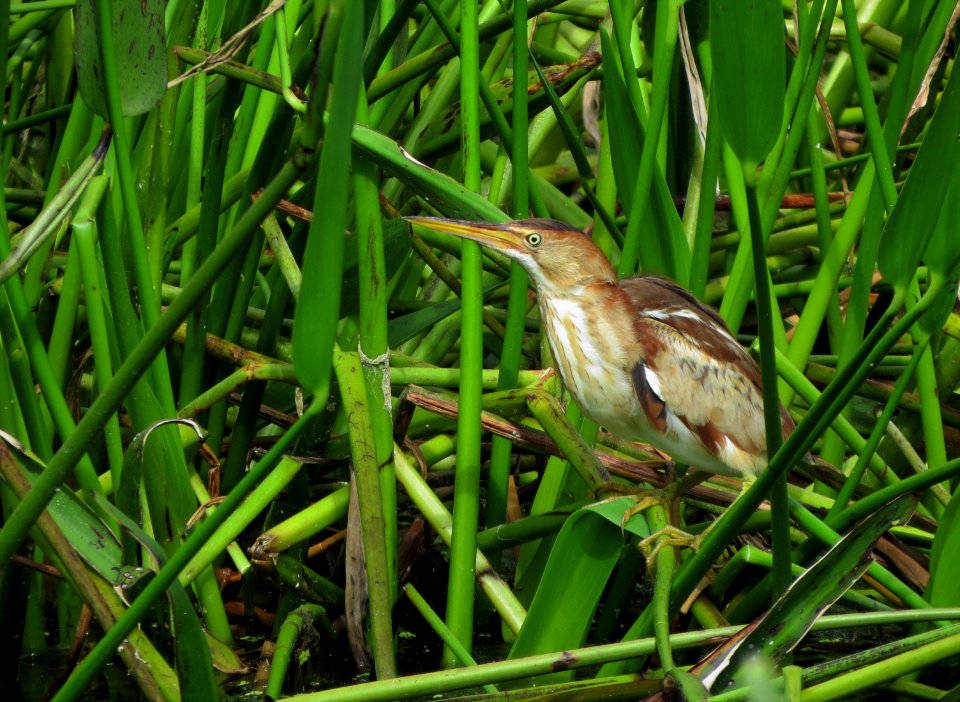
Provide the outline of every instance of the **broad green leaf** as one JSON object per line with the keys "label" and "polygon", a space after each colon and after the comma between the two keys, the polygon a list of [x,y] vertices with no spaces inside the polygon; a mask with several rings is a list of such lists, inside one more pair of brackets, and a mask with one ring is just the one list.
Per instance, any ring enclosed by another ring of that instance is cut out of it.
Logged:
{"label": "broad green leaf", "polygon": [[[960,210],[960,157],[960,147],[952,153],[952,167],[941,187],[943,192],[943,202],[940,209],[940,215],[931,234],[931,239],[923,258],[932,279],[953,280],[957,277],[957,269],[960,264],[960,237],[957,230],[957,214]],[[946,317],[944,316],[934,329],[938,331]],[[952,146],[957,147],[956,138]]]}
{"label": "broad green leaf", "polygon": [[901,193],[886,225],[879,250],[878,266],[885,279],[902,293],[914,275],[922,257],[931,268],[931,272],[951,278],[960,254],[960,239],[956,232],[955,209],[960,193],[960,143],[957,138],[957,126],[960,122],[960,77],[954,71],[949,79],[916,158],[909,171]]}
{"label": "broad green leaf", "polygon": [[[81,595],[103,625],[110,628],[125,609],[118,593],[118,586],[126,582],[118,565],[119,547],[111,529],[81,501],[69,488],[61,486],[49,504],[48,513],[55,524],[39,527],[45,535],[38,541],[47,555],[57,558],[67,571],[68,579],[78,587]],[[172,699],[179,699],[179,686],[176,676],[142,631],[131,631],[125,645],[126,663],[147,697],[160,700],[159,690],[163,690]],[[14,438],[0,431],[0,468],[8,487],[22,497],[29,489],[36,489],[38,471],[46,469],[41,461]],[[69,610],[70,603],[61,601],[56,603],[64,610]],[[94,499],[101,498],[100,509],[106,501],[99,494]],[[75,554],[85,562],[80,564]]]}
{"label": "broad green leaf", "polygon": [[[624,530],[647,537],[644,519],[633,519],[622,528],[621,521],[625,511],[637,502],[632,498],[627,497],[598,503],[577,511],[568,518],[557,537],[541,581],[510,654],[513,658],[578,647],[582,644],[593,621],[594,612],[624,546]],[[549,679],[554,682],[571,677],[572,673],[559,673]],[[538,683],[545,683],[544,679],[538,677]]]}
{"label": "broad green leaf", "polygon": [[[121,552],[120,545],[110,527],[85,503],[69,488],[61,487],[54,495],[47,509],[49,513],[77,553],[91,569],[111,584],[118,585],[121,571]],[[35,482],[38,475],[45,467],[39,459],[21,447],[11,442],[5,442],[7,446],[16,452],[22,464],[28,468],[22,472],[31,484]]]}
{"label": "broad green leaf", "polygon": [[629,532],[643,539],[651,535],[644,519],[631,518],[625,525],[622,521],[626,510],[636,505],[637,501],[634,497],[628,497],[612,500],[603,500],[588,506],[583,509],[602,517],[622,531]]}
{"label": "broad green leaf", "polygon": [[[177,519],[184,522],[195,507],[195,500],[185,477],[176,472],[171,475],[157,465],[171,462],[164,458],[172,452],[182,452],[195,446],[201,431],[193,420],[173,419],[156,422],[134,436],[126,448],[119,481],[114,487],[115,504],[122,513],[141,522],[148,521],[140,519],[140,487],[145,484],[151,519]],[[128,530],[120,536],[123,547],[123,566],[137,563],[137,545]],[[180,442],[176,438],[166,425],[177,425]],[[186,513],[176,517],[166,515],[177,511]],[[144,466],[151,473],[144,479]]]}
{"label": "broad green leaf", "polygon": [[[681,283],[688,278],[690,267],[690,252],[677,211],[663,173],[654,161],[649,206],[639,213],[631,212],[641,163],[645,129],[640,116],[630,97],[621,68],[615,60],[608,60],[604,73],[604,85],[606,102],[604,117],[607,121],[612,155],[611,163],[620,201],[628,217],[638,216],[644,218],[645,239],[648,243],[640,250],[640,262],[645,272],[664,274]],[[615,49],[608,35],[601,29],[600,34],[604,55],[615,56]]]}
{"label": "broad green leaf", "polygon": [[957,606],[960,602],[960,593],[957,588],[957,584],[960,580],[960,510],[960,491],[953,495],[939,522],[930,561],[930,579],[924,595],[925,599],[934,607]]}
{"label": "broad green leaf", "polygon": [[[621,200],[628,209],[632,202],[637,172],[639,170],[643,128],[637,115],[630,102],[619,65],[615,59],[608,59],[604,66],[603,82],[605,94],[605,118],[608,123],[612,150],[618,157],[612,159],[613,171]],[[604,55],[613,57],[617,54],[608,33],[601,28],[600,35]]]}
{"label": "broad green leaf", "polygon": [[[185,451],[197,441],[197,430],[183,421],[166,419],[153,422],[138,434],[138,439],[128,447],[124,459],[125,470],[132,461],[140,465],[136,468],[142,477],[150,521],[153,526],[153,535],[164,544],[179,542],[188,521],[196,509],[196,497],[191,489],[184,467]],[[156,396],[149,387],[141,383],[131,393],[130,407],[137,406],[132,416],[164,417],[164,413]],[[127,514],[137,514],[138,502],[135,496],[124,508]],[[140,485],[140,480],[135,480],[132,487],[122,475],[120,481],[135,493]]]}
{"label": "broad green leaf", "polygon": [[717,101],[717,110],[727,141],[742,163],[755,166],[761,162],[775,143],[782,122],[785,88],[785,48],[782,4],[776,0],[710,0],[710,34],[713,65],[713,88]]}
{"label": "broad green leaf", "polygon": [[341,280],[349,198],[351,149],[350,140],[361,85],[363,6],[358,3],[345,3],[341,36],[335,38],[324,35],[323,41],[338,41],[333,74],[330,117],[326,126],[316,183],[313,212],[303,264],[303,280],[296,311],[293,333],[293,357],[296,373],[301,384],[310,391],[328,388],[332,362],[332,350],[340,317]]}
{"label": "broad green leaf", "polygon": [[161,0],[110,0],[107,4],[94,0],[78,0],[75,9],[76,27],[75,38],[76,70],[80,92],[84,101],[93,111],[102,116],[107,116],[104,67],[103,63],[99,8],[104,6],[109,7],[114,55],[111,59],[115,64],[123,115],[134,116],[147,112],[157,105],[166,89],[167,77],[167,57],[165,45],[164,15],[166,3]]}

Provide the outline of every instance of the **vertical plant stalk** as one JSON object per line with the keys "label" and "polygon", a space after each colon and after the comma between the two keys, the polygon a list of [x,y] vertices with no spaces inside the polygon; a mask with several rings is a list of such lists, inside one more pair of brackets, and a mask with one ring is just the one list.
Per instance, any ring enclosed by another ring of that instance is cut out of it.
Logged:
{"label": "vertical plant stalk", "polygon": [[[809,13],[811,20],[803,29],[798,56],[791,73],[783,103],[787,106],[783,112],[785,123],[780,130],[780,135],[770,154],[766,158],[758,189],[763,198],[761,219],[765,226],[764,231],[771,231],[779,209],[782,197],[788,185],[793,164],[806,128],[806,121],[815,97],[834,14],[838,0],[826,0],[818,35],[816,18],[820,17],[816,6],[824,4],[818,0]],[[752,286],[748,247],[738,252],[731,270],[731,283],[724,297],[721,313],[733,329],[738,328],[749,300],[749,290]],[[813,296],[819,293],[825,297],[832,297],[836,278],[832,277],[829,282],[815,286]],[[799,322],[802,327],[808,316],[809,301]],[[822,316],[812,326],[819,328]],[[841,253],[841,266],[846,260]],[[859,198],[859,187],[854,196]]]}
{"label": "vertical plant stalk", "polygon": [[362,536],[369,602],[370,623],[377,676],[381,679],[396,677],[391,609],[392,603],[390,581],[391,573],[387,551],[380,477],[380,463],[364,371],[358,355],[344,353],[335,346],[333,365],[339,384],[348,426],[352,460],[362,525]]}
{"label": "vertical plant stalk", "polygon": [[[380,484],[386,554],[387,580],[390,601],[395,602],[398,596],[397,559],[398,530],[397,523],[397,497],[395,473],[392,463],[393,439],[389,352],[387,329],[388,281],[385,260],[382,222],[379,208],[377,168],[371,161],[356,158],[354,165],[355,230],[359,269],[359,352],[369,403]],[[368,119],[368,107],[362,89],[358,110],[358,121],[362,123]]]}
{"label": "vertical plant stalk", "polygon": [[[711,53],[713,64],[713,88],[716,92],[716,110],[731,151],[739,162],[745,193],[747,218],[738,220],[750,228],[749,248],[752,255],[754,286],[759,326],[764,417],[767,457],[774,457],[782,442],[782,427],[775,353],[775,299],[771,298],[770,279],[765,253],[769,230],[764,228],[759,210],[757,166],[774,150],[780,135],[785,96],[785,57],[782,10],[774,2],[743,3],[709,0]],[[772,483],[774,577],[776,596],[786,589],[791,578],[788,506],[785,471],[780,471]],[[738,255],[745,253],[742,245]]]}
{"label": "vertical plant stalk", "polygon": [[[716,114],[716,98],[711,94],[708,98],[708,116],[700,182],[699,198],[696,223],[692,246],[689,288],[693,294],[702,300],[706,290],[709,273],[709,260],[715,209],[717,180],[721,167],[723,140],[718,118]],[[708,52],[703,52],[707,57],[701,56],[701,60],[708,60]]]}
{"label": "vertical plant stalk", "polygon": [[[311,371],[308,375],[329,384],[330,357],[318,364],[310,358],[319,344],[321,354],[330,354],[340,386],[347,418],[362,533],[373,653],[378,678],[396,677],[391,610],[395,588],[392,583],[396,528],[391,529],[394,540],[388,550],[385,531],[384,501],[381,492],[380,456],[388,463],[390,453],[389,390],[380,383],[372,392],[381,395],[372,409],[364,371],[357,356],[340,353],[337,342],[345,227],[349,210],[349,168],[352,158],[350,137],[359,108],[364,120],[366,109],[362,78],[363,8],[355,3],[342,3],[343,21],[340,36],[324,31],[323,44],[330,42],[336,49],[333,67],[329,118],[324,128],[324,142],[317,178],[314,210],[305,257],[304,271],[326,278],[322,281],[306,276],[302,283],[294,329],[294,364]],[[375,190],[367,177],[354,179],[361,191],[362,209],[356,210],[356,223],[364,228],[364,244],[378,246],[381,252],[364,255],[367,276],[363,284],[385,286],[382,247],[375,230],[379,227]],[[386,360],[385,299],[382,293],[377,299],[362,298],[370,307],[364,314],[364,336],[373,335],[373,345],[383,347],[381,364]],[[320,120],[322,105],[311,104],[311,119]],[[395,525],[395,505],[391,504],[391,523]],[[386,369],[379,367],[381,381]],[[318,293],[326,299],[314,299]],[[387,492],[392,498],[395,488]]]}
{"label": "vertical plant stalk", "polygon": [[841,0],[843,21],[846,31],[846,44],[860,98],[869,147],[877,170],[877,176],[886,212],[888,216],[897,202],[897,191],[892,168],[875,100],[867,61],[863,47],[856,7],[853,0]]}
{"label": "vertical plant stalk", "polygon": [[[140,308],[145,328],[153,327],[159,316],[159,280],[154,280],[147,255],[144,229],[136,192],[135,177],[130,159],[130,145],[122,112],[119,79],[111,18],[112,14],[109,0],[97,0],[104,88],[109,120],[114,132],[114,154],[131,252]],[[161,405],[172,415],[175,408],[169,374],[165,356],[161,354],[155,358],[151,367],[152,386]]]}
{"label": "vertical plant stalk", "polygon": [[[457,428],[457,463],[455,483],[452,537],[446,621],[450,629],[469,653],[472,649],[476,550],[476,536],[479,519],[480,487],[480,433],[482,350],[482,304],[481,253],[477,242],[465,241],[462,247],[462,267],[461,382],[460,411]],[[479,74],[478,0],[461,0],[461,102],[464,184],[470,191],[479,192],[481,184],[479,102]],[[455,667],[459,663],[453,652],[445,648],[443,658],[444,666]]]}
{"label": "vertical plant stalk", "polygon": [[[815,210],[819,244],[822,252],[828,250],[834,238],[829,203],[827,178],[822,147],[816,139],[812,130],[807,130],[808,156],[811,166],[810,180],[814,196]],[[843,333],[843,327],[844,323],[839,300],[833,300],[828,306],[826,312],[828,338],[830,342],[830,348],[835,350],[837,344]]]}
{"label": "vertical plant stalk", "polygon": [[[32,372],[42,391],[49,413],[60,436],[66,443],[76,432],[73,417],[56,378],[37,326],[35,316],[28,302],[19,279],[15,277],[5,282],[5,291],[12,317],[10,321],[17,329],[11,328],[5,332],[13,339],[18,334],[22,339]],[[77,479],[82,487],[93,492],[101,491],[94,466],[88,456],[81,456]],[[93,153],[87,160],[91,175],[105,157],[112,134],[108,129],[103,132]],[[0,260],[10,255],[9,240],[4,235],[0,240]],[[0,559],[0,570],[4,567],[9,556]],[[3,232],[6,235],[6,221],[4,217]],[[0,542],[7,525],[0,532]],[[49,451],[49,445],[41,450]]]}
{"label": "vertical plant stalk", "polygon": [[[665,672],[669,673],[674,670],[675,666],[670,639],[670,627],[672,618],[670,614],[670,594],[676,561],[676,551],[669,543],[669,535],[663,534],[657,541],[657,545],[663,545],[656,553],[654,565],[653,627],[659,658]],[[655,533],[668,528],[669,521],[666,509],[661,506],[651,510],[647,519],[649,527]]]}
{"label": "vertical plant stalk", "polygon": [[[68,374],[72,368],[76,325],[80,304],[81,284],[79,267],[68,260],[55,318],[47,340],[47,352],[59,387],[66,387]],[[92,131],[92,115],[83,102],[73,102],[57,153],[51,164],[51,172],[62,172],[63,165],[87,148],[86,144]],[[29,286],[30,279],[34,276],[29,267],[24,287],[28,300],[35,304],[38,297],[32,296]],[[38,270],[35,277],[39,280],[44,278],[43,271]],[[76,256],[72,250],[70,256]]]}
{"label": "vertical plant stalk", "polygon": [[[773,311],[769,273],[766,265],[765,242],[759,211],[756,172],[744,164],[744,177],[747,183],[747,198],[750,233],[753,251],[754,272],[760,344],[764,418],[768,457],[774,456],[781,446],[783,434],[779,393],[779,383],[776,365]],[[773,599],[778,598],[788,587],[792,577],[790,556],[791,546],[786,471],[777,478],[771,491],[773,551]]]}
{"label": "vertical plant stalk", "polygon": [[[655,54],[652,101],[641,153],[640,165],[624,244],[618,268],[618,276],[633,275],[636,270],[641,244],[641,227],[647,220],[644,213],[650,202],[650,192],[657,163],[656,159],[661,130],[666,114],[670,83],[669,76],[672,71],[679,23],[679,3],[675,0],[668,0],[657,4],[657,22],[658,28],[654,50]],[[622,53],[629,52],[629,45],[619,47]],[[626,76],[628,82],[635,78]]]}
{"label": "vertical plant stalk", "polygon": [[[53,440],[43,412],[40,399],[37,395],[26,350],[22,341],[18,336],[18,326],[11,309],[12,298],[8,291],[13,292],[13,285],[20,286],[19,280],[8,281],[5,288],[0,286],[0,336],[4,341],[3,355],[9,376],[10,385],[5,389],[4,400],[8,414],[4,425],[11,430],[22,431],[39,457],[45,461],[49,459],[53,452]],[[13,293],[24,297],[22,289]]]}
{"label": "vertical plant stalk", "polygon": [[[527,31],[527,0],[515,0],[513,8],[513,73],[514,87],[513,98],[511,160],[512,165],[513,217],[524,220],[529,214],[528,179],[518,175],[528,171],[528,106],[526,81],[528,62]],[[509,297],[497,389],[503,390],[515,387],[518,381],[527,303],[528,278],[525,270],[515,262],[511,262]],[[505,522],[509,486],[512,444],[506,437],[494,436],[491,442],[491,452],[488,476],[484,522],[488,528]]]}
{"label": "vertical plant stalk", "polygon": [[[107,177],[99,177],[93,180],[71,224],[73,238],[71,246],[76,247],[83,284],[83,298],[87,312],[88,326],[93,352],[94,372],[98,388],[106,387],[113,376],[109,341],[110,327],[106,318],[104,301],[102,297],[100,272],[97,254],[97,226],[94,216],[108,185]],[[115,413],[110,417],[105,430],[105,442],[110,473],[114,486],[120,486],[123,450],[118,417]]]}
{"label": "vertical plant stalk", "polygon": [[[189,211],[196,206],[203,207],[203,162],[206,146],[204,134],[207,122],[206,101],[207,75],[202,72],[191,79],[188,88],[191,92],[191,113],[185,211]],[[202,381],[205,359],[206,312],[210,304],[207,298],[192,317],[184,345],[177,403],[182,406],[197,397],[201,392]],[[181,287],[187,283],[202,259],[201,240],[197,237],[191,237],[181,248]],[[209,6],[205,4],[199,15],[193,42],[197,48],[206,48]],[[207,182],[205,186],[215,192],[222,192],[222,170],[217,169],[216,182]],[[207,227],[202,241],[209,241],[216,230],[212,227]]]}

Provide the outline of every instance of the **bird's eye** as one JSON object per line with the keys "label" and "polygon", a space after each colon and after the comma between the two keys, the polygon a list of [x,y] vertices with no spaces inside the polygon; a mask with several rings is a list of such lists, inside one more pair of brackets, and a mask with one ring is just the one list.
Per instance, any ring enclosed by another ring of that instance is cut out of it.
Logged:
{"label": "bird's eye", "polygon": [[542,242],[542,235],[536,232],[530,232],[525,237],[526,244],[532,248],[538,247]]}

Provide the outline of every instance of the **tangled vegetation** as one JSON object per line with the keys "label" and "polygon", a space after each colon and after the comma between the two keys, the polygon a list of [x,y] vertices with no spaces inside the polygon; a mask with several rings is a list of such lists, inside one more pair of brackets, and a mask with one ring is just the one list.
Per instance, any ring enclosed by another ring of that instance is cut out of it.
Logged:
{"label": "tangled vegetation", "polygon": [[[957,3],[924,1],[624,0],[34,0],[0,4],[0,73],[5,77],[0,249],[0,602],[7,645],[0,685],[24,698],[198,700],[252,694],[308,700],[490,699],[946,700],[960,691],[960,441],[960,318],[955,311],[960,247],[960,76],[954,73]],[[669,485],[681,470],[648,446],[624,442],[583,417],[554,373],[527,275],[514,263],[402,219],[413,214],[491,221],[550,217],[588,232],[623,277],[643,271],[668,276],[714,307],[760,361],[771,416],[781,401],[797,424],[753,486],[715,476],[669,505],[638,503],[638,493]],[[702,535],[694,549],[676,545],[667,526]]]}

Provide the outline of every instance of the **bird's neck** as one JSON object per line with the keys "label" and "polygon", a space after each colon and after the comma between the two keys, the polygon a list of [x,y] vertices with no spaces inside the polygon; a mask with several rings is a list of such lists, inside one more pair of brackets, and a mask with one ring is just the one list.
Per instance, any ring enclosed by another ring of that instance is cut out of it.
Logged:
{"label": "bird's neck", "polygon": [[558,302],[569,304],[576,304],[583,307],[608,306],[619,303],[623,306],[628,306],[627,296],[615,280],[605,280],[591,277],[568,282],[561,286],[551,285],[537,285],[538,298],[542,304],[552,305]]}
{"label": "bird's neck", "polygon": [[562,278],[533,275],[535,285],[539,298],[551,300],[605,298],[624,295],[617,281],[615,273],[604,271],[583,275],[573,276],[566,276]]}
{"label": "bird's neck", "polygon": [[[636,345],[633,316],[629,313],[632,307],[626,294],[616,282],[589,282],[582,285],[576,285],[560,290],[542,287],[538,289],[538,298],[545,329],[555,357],[582,352],[606,355],[616,365],[622,356],[626,365],[626,357]],[[605,350],[589,348],[593,343],[602,343]]]}
{"label": "bird's neck", "polygon": [[549,290],[539,292],[539,302],[544,331],[548,339],[556,368],[566,387],[589,418],[611,430],[635,438],[629,426],[623,424],[624,418],[634,415],[638,410],[636,394],[631,380],[633,367],[643,358],[630,313],[631,306],[624,291],[616,284],[601,284],[566,290],[564,294],[555,295]]}

